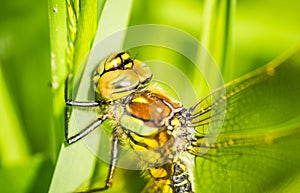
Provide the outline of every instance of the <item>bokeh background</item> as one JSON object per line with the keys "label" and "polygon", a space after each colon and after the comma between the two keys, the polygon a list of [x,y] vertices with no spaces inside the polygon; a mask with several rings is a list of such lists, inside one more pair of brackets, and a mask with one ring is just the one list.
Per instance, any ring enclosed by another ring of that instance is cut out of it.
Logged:
{"label": "bokeh background", "polygon": [[[48,7],[51,2],[35,0],[17,0],[13,1],[2,1],[0,8],[0,138],[0,192],[47,192],[50,185],[52,176],[59,153],[59,148],[63,141],[63,120],[58,123],[53,123],[53,91],[51,65],[49,19]],[[277,1],[267,0],[237,0],[234,7],[232,25],[230,69],[226,81],[244,74],[267,63],[285,51],[300,43],[300,2],[296,0]],[[205,22],[205,1],[197,0],[167,0],[163,1],[157,0],[145,1],[133,0],[128,26],[142,24],[158,24],[169,25],[188,32],[196,38],[200,40],[204,33],[203,27]]]}

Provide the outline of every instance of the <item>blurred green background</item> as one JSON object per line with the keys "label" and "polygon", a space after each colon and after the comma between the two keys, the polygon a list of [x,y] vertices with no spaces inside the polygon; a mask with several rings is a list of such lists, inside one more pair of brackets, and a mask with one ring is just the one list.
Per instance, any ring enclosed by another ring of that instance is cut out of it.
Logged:
{"label": "blurred green background", "polygon": [[[0,192],[47,192],[49,187],[63,137],[63,116],[60,122],[53,124],[53,85],[51,81],[50,42],[48,5],[47,1],[30,0],[26,1],[17,0],[13,1],[2,1],[0,8],[0,126],[1,130],[0,137]],[[300,2],[296,0],[277,1],[267,0],[238,0],[233,11],[232,40],[230,65],[229,74],[227,80],[237,77],[258,67],[265,64],[288,49],[300,43]],[[162,1],[158,0],[146,1],[134,0],[132,6],[129,21],[129,26],[141,24],[160,24],[169,25],[183,30],[191,34],[199,40],[203,36],[203,28],[205,20],[205,2],[197,0],[166,0]]]}

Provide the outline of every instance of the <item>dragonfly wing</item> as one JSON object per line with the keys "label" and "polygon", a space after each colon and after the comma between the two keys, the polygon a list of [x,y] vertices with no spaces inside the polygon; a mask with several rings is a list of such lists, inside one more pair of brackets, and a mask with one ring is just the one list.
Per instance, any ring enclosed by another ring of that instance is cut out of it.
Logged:
{"label": "dragonfly wing", "polygon": [[236,192],[242,193],[259,192],[286,192],[279,188],[284,188],[292,178],[300,172],[300,157],[299,153],[300,137],[300,127],[295,127],[297,128],[281,131],[270,132],[263,134],[229,134],[227,135],[222,133],[208,152],[196,158],[195,174],[196,186],[196,190],[200,192],[214,193],[229,192],[231,193]]}
{"label": "dragonfly wing", "polygon": [[[189,126],[196,127],[198,132],[202,133],[209,132],[205,134],[225,133],[246,130],[260,129],[267,127],[272,127],[300,116],[300,51],[291,55],[282,57],[275,60],[268,65],[229,83],[225,85],[225,88],[220,88],[213,92],[198,103],[190,108],[192,121]],[[221,130],[213,125],[207,131],[208,124],[213,124],[222,126]]]}
{"label": "dragonfly wing", "polygon": [[195,175],[197,192],[275,192],[279,190],[295,175],[299,174],[300,162],[300,154],[298,148],[300,144],[300,101],[300,50],[291,55],[282,57],[274,61],[265,67],[232,82],[225,86],[226,92],[226,97],[218,90],[209,95],[190,109],[192,121],[190,125],[196,129],[197,135],[190,152],[199,157],[196,158]]}

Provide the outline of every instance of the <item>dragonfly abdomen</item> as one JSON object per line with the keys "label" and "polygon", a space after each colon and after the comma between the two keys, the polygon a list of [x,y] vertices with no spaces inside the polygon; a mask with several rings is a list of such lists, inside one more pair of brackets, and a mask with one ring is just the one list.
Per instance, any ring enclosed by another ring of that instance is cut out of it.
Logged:
{"label": "dragonfly abdomen", "polygon": [[171,161],[161,166],[155,168],[151,168],[148,170],[151,177],[152,178],[143,191],[143,193],[193,193],[193,188],[191,180],[191,175],[186,164],[180,160],[176,160],[178,161]]}
{"label": "dragonfly abdomen", "polygon": [[190,178],[190,175],[187,168],[185,164],[179,161],[175,163],[174,164],[174,174],[173,172],[171,187],[173,191],[173,193],[193,193],[192,186]]}

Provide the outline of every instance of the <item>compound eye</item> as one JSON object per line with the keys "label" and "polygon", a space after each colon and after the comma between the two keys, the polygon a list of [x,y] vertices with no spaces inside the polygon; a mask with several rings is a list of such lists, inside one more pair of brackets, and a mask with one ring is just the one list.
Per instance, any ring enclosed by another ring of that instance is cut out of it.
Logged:
{"label": "compound eye", "polygon": [[99,79],[97,87],[97,91],[103,99],[109,100],[113,100],[121,98],[128,95],[133,92],[135,91],[139,84],[139,79],[136,73],[132,70],[118,70],[116,71],[110,71],[103,74]]}
{"label": "compound eye", "polygon": [[134,60],[134,64],[133,69],[138,75],[140,80],[140,84],[141,83],[143,84],[148,82],[150,81],[152,77],[152,73],[149,67],[144,63],[137,60]]}

